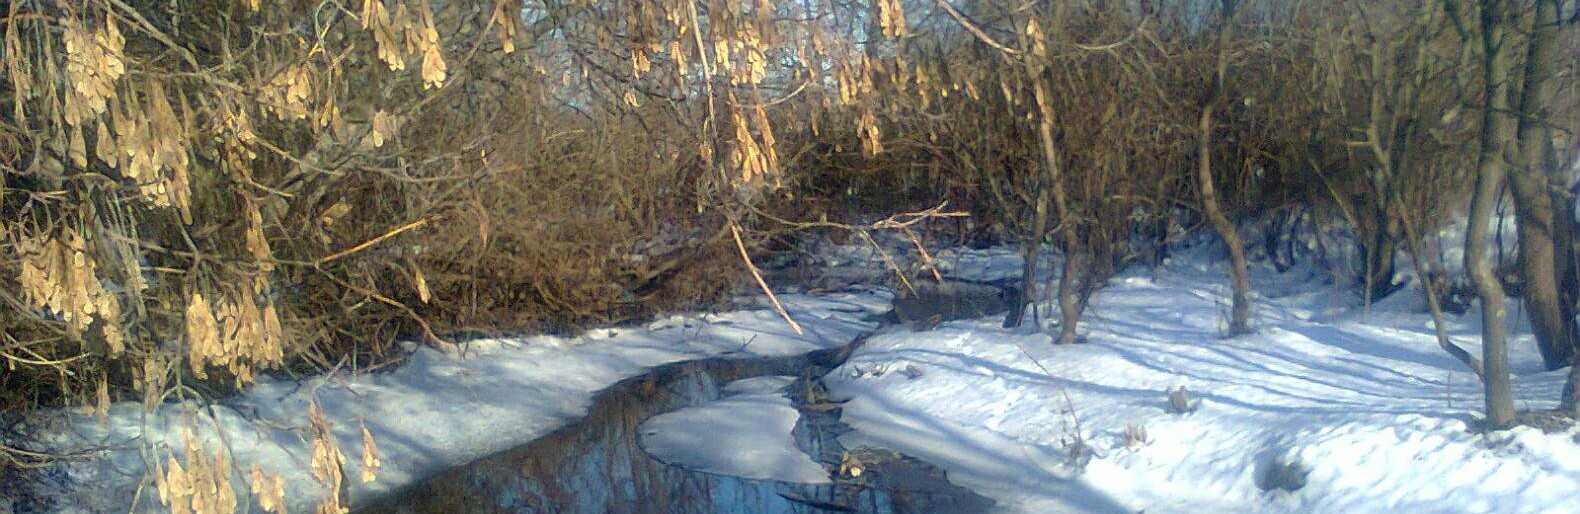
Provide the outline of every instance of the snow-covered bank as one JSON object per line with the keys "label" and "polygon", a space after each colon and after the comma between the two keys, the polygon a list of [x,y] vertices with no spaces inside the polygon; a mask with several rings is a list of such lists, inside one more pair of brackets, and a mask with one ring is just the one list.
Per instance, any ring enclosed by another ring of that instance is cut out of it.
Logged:
{"label": "snow-covered bank", "polygon": [[[79,414],[70,414],[65,432],[49,434],[58,424],[35,426],[36,436],[58,451],[102,445],[110,450],[89,461],[69,466],[65,481],[39,495],[55,498],[54,512],[126,512],[139,497],[137,511],[160,511],[152,483],[142,484],[145,467],[138,451],[140,437],[146,437],[159,463],[173,450],[179,455],[184,445],[181,427],[196,419],[207,449],[227,448],[238,473],[230,478],[244,504],[248,470],[256,463],[267,473],[284,475],[288,512],[310,512],[324,493],[309,472],[308,398],[317,396],[346,455],[353,502],[362,502],[451,467],[531,441],[584,416],[594,394],[615,382],[667,363],[711,357],[745,358],[796,355],[847,344],[874,326],[861,319],[888,308],[885,294],[844,293],[819,296],[788,295],[781,298],[806,332],[796,336],[773,310],[753,310],[716,315],[676,316],[639,327],[594,330],[575,338],[539,337],[472,341],[461,359],[416,347],[406,363],[392,372],[354,376],[338,374],[298,382],[262,381],[243,395],[217,403],[212,411],[224,433],[223,441],[197,404],[166,405],[150,416],[144,432],[141,405],[116,404],[107,427]],[[366,422],[383,456],[376,482],[356,481],[361,445],[360,422]]]}
{"label": "snow-covered bank", "polygon": [[[948,469],[951,480],[999,501],[1005,512],[1573,512],[1580,489],[1580,448],[1572,431],[1548,435],[1527,427],[1485,436],[1467,430],[1482,402],[1476,378],[1435,346],[1428,321],[1408,289],[1376,306],[1364,321],[1349,294],[1312,280],[1310,273],[1257,271],[1256,334],[1227,340],[1220,337],[1228,302],[1224,275],[1205,249],[1192,249],[1159,276],[1143,270],[1124,273],[1096,296],[1082,324],[1089,344],[1057,347],[1046,334],[1001,329],[998,319],[949,322],[930,332],[894,331],[874,337],[826,381],[835,397],[848,399],[843,420],[857,429],[846,446],[868,441],[916,456]],[[1566,371],[1545,372],[1527,334],[1512,341],[1517,396],[1523,408],[1553,407]],[[1294,463],[1309,472],[1300,490],[1264,492],[1257,484],[1274,464]],[[1184,385],[1199,404],[1188,414],[1168,414],[1165,389]],[[1455,340],[1478,352],[1474,312],[1455,320]],[[1071,454],[1078,433],[1090,458],[1078,473]],[[1126,439],[1127,424],[1145,428],[1146,443]],[[892,372],[912,366],[920,373]]]}

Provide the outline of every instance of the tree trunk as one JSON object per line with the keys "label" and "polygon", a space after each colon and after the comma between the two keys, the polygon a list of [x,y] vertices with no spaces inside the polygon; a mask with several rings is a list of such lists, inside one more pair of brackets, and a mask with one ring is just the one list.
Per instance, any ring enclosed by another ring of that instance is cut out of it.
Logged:
{"label": "tree trunk", "polygon": [[1399,240],[1395,222],[1390,220],[1386,210],[1379,210],[1377,222],[1378,226],[1372,239],[1363,249],[1367,258],[1366,275],[1361,278],[1368,303],[1377,301],[1393,293],[1403,285],[1394,280],[1397,265],[1395,256]]}
{"label": "tree trunk", "polygon": [[1170,232],[1170,225],[1169,214],[1165,211],[1159,215],[1158,220],[1153,223],[1154,239],[1154,246],[1152,253],[1151,265],[1155,268],[1161,267],[1165,262],[1170,254],[1168,249]]}
{"label": "tree trunk", "polygon": [[1078,342],[1078,335],[1076,329],[1078,321],[1084,309],[1085,302],[1077,298],[1076,287],[1076,281],[1080,272],[1080,261],[1081,255],[1078,248],[1073,247],[1067,239],[1062,246],[1067,247],[1063,251],[1064,265],[1061,274],[1058,287],[1061,319],[1060,334],[1055,344],[1072,344]]}
{"label": "tree trunk", "polygon": [[1482,332],[1486,421],[1488,428],[1508,428],[1512,423],[1515,415],[1509,367],[1506,334],[1506,296],[1490,261],[1490,226],[1506,173],[1505,151],[1515,138],[1515,126],[1511,117],[1509,96],[1512,65],[1509,46],[1514,36],[1517,7],[1504,2],[1489,2],[1481,6],[1481,35],[1483,47],[1483,72],[1486,107],[1483,111],[1476,182],[1467,231],[1465,266],[1482,302]]}
{"label": "tree trunk", "polygon": [[1205,214],[1226,246],[1230,257],[1230,275],[1233,292],[1233,303],[1228,331],[1231,336],[1249,333],[1250,293],[1250,281],[1242,243],[1235,226],[1224,214],[1219,204],[1211,169],[1211,130],[1214,107],[1210,103],[1201,110],[1199,121],[1200,136],[1198,177]]}
{"label": "tree trunk", "polygon": [[1511,176],[1515,201],[1519,253],[1518,265],[1524,290],[1523,299],[1535,339],[1547,369],[1554,370],[1569,365],[1573,352],[1569,329],[1572,317],[1565,319],[1563,303],[1558,291],[1553,208],[1550,197],[1546,192],[1547,181],[1533,173],[1517,170]]}
{"label": "tree trunk", "polygon": [[1216,65],[1207,95],[1203,97],[1199,116],[1198,179],[1203,205],[1203,212],[1226,246],[1230,257],[1230,276],[1233,295],[1228,335],[1233,336],[1249,333],[1250,297],[1251,287],[1243,245],[1236,228],[1223,212],[1219,203],[1211,167],[1212,132],[1213,116],[1217,103],[1226,95],[1225,82],[1228,64],[1226,50],[1230,26],[1238,0],[1220,0],[1220,18],[1218,22],[1216,38]]}
{"label": "tree trunk", "polygon": [[[1580,419],[1580,398],[1576,394],[1576,390],[1580,388],[1580,327],[1575,327],[1576,304],[1580,291],[1577,283],[1576,256],[1574,252],[1575,222],[1567,199],[1562,192],[1552,191],[1554,204],[1564,207],[1555,211],[1556,217],[1554,229],[1557,252],[1557,261],[1560,298],[1565,320],[1569,321],[1571,341],[1577,345],[1576,351],[1572,354],[1568,381],[1561,396],[1560,409],[1568,413],[1573,417]],[[1562,165],[1549,167],[1555,174],[1561,173]],[[1562,183],[1567,181],[1560,179],[1554,182]]]}
{"label": "tree trunk", "polygon": [[1573,323],[1572,309],[1565,309],[1557,286],[1561,277],[1557,263],[1554,205],[1549,190],[1550,183],[1546,149],[1551,143],[1550,132],[1545,125],[1554,92],[1552,42],[1556,12],[1549,1],[1537,1],[1533,30],[1527,49],[1523,83],[1518,110],[1520,114],[1517,131],[1519,160],[1511,175],[1520,258],[1518,262],[1525,291],[1523,301],[1546,368],[1553,371],[1569,364],[1574,352],[1571,328]]}
{"label": "tree trunk", "polygon": [[[1573,198],[1568,196],[1568,192],[1560,189],[1549,191],[1554,207],[1554,223],[1555,263],[1558,274],[1558,289],[1565,319],[1571,321],[1570,326],[1571,341],[1576,349],[1575,356],[1580,358],[1580,327],[1573,323],[1580,300],[1580,277],[1574,250],[1576,223],[1571,206]],[[1549,183],[1556,186],[1569,183],[1569,178],[1565,163],[1556,163],[1556,155],[1550,155],[1549,169],[1553,176]]]}
{"label": "tree trunk", "polygon": [[[1047,231],[1049,198],[1045,187],[1038,192],[1033,214],[1031,233],[1022,241],[1023,269],[1021,280],[1020,301],[1008,312],[1003,327],[1008,328],[1017,328],[1023,323],[1027,306],[1036,302],[1037,262],[1040,255],[1044,236]],[[1036,307],[1032,307],[1034,314]]]}
{"label": "tree trunk", "polygon": [[1039,111],[1039,135],[1048,181],[1047,189],[1051,196],[1059,224],[1058,231],[1061,241],[1060,246],[1065,262],[1057,293],[1061,319],[1061,333],[1056,344],[1071,344],[1077,341],[1077,326],[1081,313],[1081,307],[1074,290],[1075,274],[1079,270],[1076,261],[1080,253],[1079,239],[1075,231],[1076,221],[1071,214],[1066,195],[1058,151],[1053,135],[1054,115],[1045,78],[1039,73],[1033,73],[1034,93]]}
{"label": "tree trunk", "polygon": [[1527,49],[1517,131],[1520,166],[1513,178],[1521,256],[1520,265],[1527,291],[1524,298],[1539,348],[1548,370],[1571,365],[1569,380],[1562,394],[1561,409],[1580,416],[1580,398],[1576,397],[1580,379],[1580,354],[1575,323],[1575,298],[1572,213],[1567,199],[1553,189],[1567,186],[1566,163],[1555,163],[1552,134],[1548,126],[1555,95],[1556,56],[1554,52],[1558,27],[1563,21],[1554,2],[1536,1],[1530,40]]}
{"label": "tree trunk", "polygon": [[1496,428],[1508,427],[1514,416],[1511,382],[1509,375],[1505,322],[1507,315],[1506,298],[1489,258],[1489,233],[1491,213],[1495,205],[1503,172],[1497,163],[1489,163],[1479,167],[1468,232],[1465,267],[1477,290],[1482,306],[1482,328],[1483,360],[1486,373],[1484,384],[1486,413],[1489,426]]}

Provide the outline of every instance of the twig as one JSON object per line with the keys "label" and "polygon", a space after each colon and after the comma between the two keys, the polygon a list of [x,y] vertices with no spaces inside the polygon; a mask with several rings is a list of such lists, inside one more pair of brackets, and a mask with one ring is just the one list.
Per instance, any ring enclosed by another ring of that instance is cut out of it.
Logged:
{"label": "twig", "polygon": [[1095,51],[1102,51],[1111,50],[1124,45],[1134,38],[1136,34],[1141,33],[1144,29],[1148,20],[1144,18],[1138,26],[1129,34],[1123,38],[1115,42],[1104,45],[1089,45],[1077,43],[1073,46],[1084,50]]}
{"label": "twig", "polygon": [[0,444],[0,456],[3,456],[15,466],[24,469],[36,469],[44,467],[59,461],[74,460],[80,460],[91,454],[102,452],[103,448],[96,448],[65,454],[56,454],[31,451],[3,444]]}
{"label": "twig", "polygon": [[944,281],[940,271],[935,262],[920,240],[910,228],[906,227],[901,229],[910,239],[918,251],[925,265],[929,267],[936,281],[940,283]]}
{"label": "twig", "polygon": [[916,290],[909,280],[904,271],[900,268],[898,264],[871,236],[869,232],[865,230],[859,230],[858,232],[874,249],[882,258],[887,265],[893,270],[900,281],[913,296],[918,294]]}
{"label": "twig", "polygon": [[941,8],[962,27],[972,34],[978,39],[984,43],[1010,56],[1020,55],[1020,51],[1001,44],[987,34],[979,27],[950,5],[947,0],[936,0],[937,5]]}
{"label": "twig", "polygon": [[753,213],[780,224],[794,228],[834,228],[853,231],[865,229],[875,230],[896,229],[904,229],[931,218],[954,217],[970,217],[969,213],[958,211],[944,211],[949,202],[945,201],[934,207],[921,211],[897,214],[876,222],[868,224],[851,224],[835,222],[824,219],[808,222],[787,220],[768,213],[752,205],[746,205]]}
{"label": "twig", "polygon": [[766,294],[777,311],[787,322],[794,332],[798,335],[803,335],[804,332],[798,323],[793,319],[763,278],[758,269],[751,260],[740,234],[739,225],[732,220],[729,225],[733,237],[741,256],[757,283]]}
{"label": "twig", "polygon": [[458,345],[445,340],[437,335],[428,323],[411,308],[402,303],[387,297],[375,291],[352,284],[327,272],[322,272],[326,277],[342,286],[369,297],[375,300],[403,311],[421,327],[427,340],[441,351],[454,355],[459,355],[460,351]]}
{"label": "twig", "polygon": [[424,218],[407,224],[348,249],[322,258],[315,262],[321,265],[353,254],[362,251],[383,241],[407,231],[427,225],[432,220],[429,218]]}

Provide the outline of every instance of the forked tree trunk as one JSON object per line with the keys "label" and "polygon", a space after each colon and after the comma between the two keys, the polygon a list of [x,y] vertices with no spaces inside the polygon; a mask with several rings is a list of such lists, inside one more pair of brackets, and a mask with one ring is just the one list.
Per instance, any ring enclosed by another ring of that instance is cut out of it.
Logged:
{"label": "forked tree trunk", "polygon": [[[1495,208],[1504,172],[1498,163],[1486,163],[1479,168],[1468,228],[1465,267],[1477,291],[1482,307],[1482,334],[1483,360],[1486,373],[1483,381],[1486,413],[1489,426],[1499,428],[1508,426],[1513,421],[1514,413],[1505,328],[1507,314],[1506,297],[1490,261],[1489,231],[1492,212]],[[1484,156],[1481,160],[1498,159]],[[1483,153],[1495,151],[1483,148]],[[1492,130],[1484,127],[1484,132]]]}
{"label": "forked tree trunk", "polygon": [[1364,249],[1367,261],[1365,276],[1361,278],[1368,304],[1380,300],[1397,290],[1401,285],[1394,280],[1397,269],[1395,256],[1398,245],[1399,235],[1385,210],[1380,210],[1378,216],[1378,227],[1371,242],[1367,243]]}

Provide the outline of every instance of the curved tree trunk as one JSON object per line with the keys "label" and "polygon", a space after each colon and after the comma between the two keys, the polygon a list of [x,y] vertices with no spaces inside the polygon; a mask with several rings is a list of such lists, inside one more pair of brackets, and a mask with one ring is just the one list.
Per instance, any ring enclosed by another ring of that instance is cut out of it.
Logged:
{"label": "curved tree trunk", "polygon": [[1251,287],[1243,245],[1236,228],[1223,212],[1220,205],[1211,168],[1212,129],[1215,107],[1226,95],[1225,82],[1228,65],[1226,50],[1232,20],[1238,0],[1220,0],[1220,17],[1218,21],[1215,47],[1216,64],[1207,95],[1202,99],[1198,122],[1199,135],[1197,180],[1201,191],[1204,213],[1227,248],[1230,259],[1230,275],[1233,297],[1228,330],[1228,336],[1234,336],[1249,333],[1250,297]]}
{"label": "curved tree trunk", "polygon": [[1510,87],[1512,64],[1509,47],[1516,25],[1518,7],[1505,2],[1487,2],[1481,6],[1481,37],[1484,51],[1482,64],[1486,107],[1483,111],[1477,174],[1466,239],[1465,267],[1477,290],[1482,306],[1482,334],[1486,423],[1491,428],[1506,428],[1513,423],[1515,413],[1509,368],[1506,333],[1506,296],[1490,260],[1490,225],[1506,174],[1505,149],[1514,142],[1516,124],[1510,115]]}
{"label": "curved tree trunk", "polygon": [[1396,197],[1395,201],[1398,206],[1406,239],[1406,249],[1410,257],[1417,280],[1423,284],[1426,298],[1433,323],[1434,333],[1440,348],[1465,365],[1477,376],[1478,380],[1485,381],[1485,370],[1481,361],[1466,350],[1452,342],[1445,326],[1444,316],[1433,275],[1422,245],[1423,241],[1418,233],[1408,210],[1404,208],[1402,200]]}
{"label": "curved tree trunk", "polygon": [[1230,275],[1233,292],[1233,303],[1228,331],[1231,336],[1249,333],[1250,291],[1250,281],[1242,242],[1234,225],[1223,212],[1219,204],[1211,169],[1211,130],[1214,107],[1210,103],[1202,109],[1199,119],[1200,136],[1198,177],[1205,214],[1227,247],[1231,266]]}

